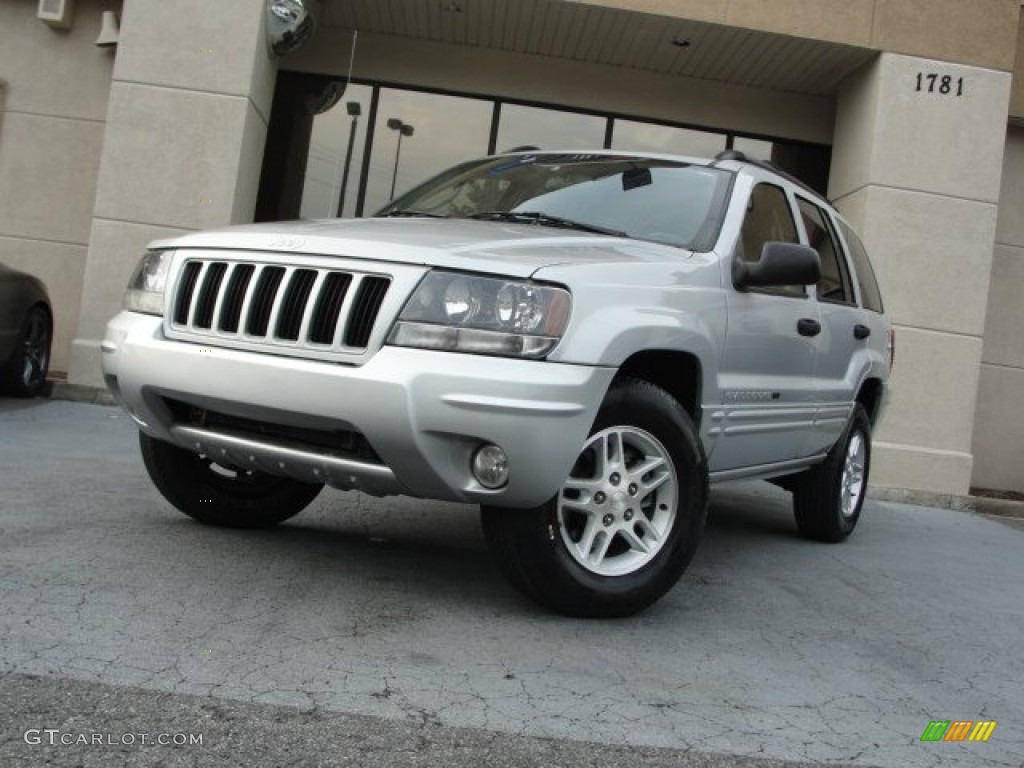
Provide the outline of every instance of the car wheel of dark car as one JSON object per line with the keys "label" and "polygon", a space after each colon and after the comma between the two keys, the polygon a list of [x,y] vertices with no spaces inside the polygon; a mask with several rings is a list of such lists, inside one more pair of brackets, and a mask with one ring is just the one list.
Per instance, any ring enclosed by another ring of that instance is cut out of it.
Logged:
{"label": "car wheel of dark car", "polygon": [[697,433],[686,411],[666,392],[644,381],[624,379],[608,392],[589,436],[564,486],[552,500],[536,509],[524,510],[483,507],[482,514],[485,535],[504,573],[521,592],[541,604],[566,615],[589,617],[627,616],[644,609],[668,591],[682,575],[696,550],[706,518],[707,470]]}
{"label": "car wheel of dark car", "polygon": [[39,394],[45,386],[49,367],[52,339],[52,322],[48,311],[41,303],[30,308],[25,318],[19,338],[4,375],[4,389],[11,394],[21,397],[33,397]]}
{"label": "car wheel of dark car", "polygon": [[823,463],[793,478],[793,503],[797,526],[803,537],[824,542],[838,542],[847,538],[854,529],[860,516],[867,488],[871,448],[871,425],[865,409],[858,402],[855,406],[843,435],[832,448]]}
{"label": "car wheel of dark car", "polygon": [[322,490],[322,486],[220,464],[208,458],[140,433],[140,445],[145,466],[152,480],[163,496],[182,512],[204,524],[232,528],[263,528],[273,526],[296,515],[308,506]]}

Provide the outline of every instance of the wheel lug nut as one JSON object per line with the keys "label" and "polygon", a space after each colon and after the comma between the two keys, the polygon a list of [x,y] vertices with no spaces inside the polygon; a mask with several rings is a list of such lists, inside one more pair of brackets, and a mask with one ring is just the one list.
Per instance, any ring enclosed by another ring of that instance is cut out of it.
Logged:
{"label": "wheel lug nut", "polygon": [[620,475],[617,473],[611,473],[609,480],[612,485],[617,485],[620,483],[621,479]]}
{"label": "wheel lug nut", "polygon": [[638,487],[635,483],[631,483],[628,488],[628,493],[632,496],[636,496],[638,491]]}
{"label": "wheel lug nut", "polygon": [[603,523],[605,527],[611,526],[614,521],[614,517],[610,514],[606,514],[603,518]]}
{"label": "wheel lug nut", "polygon": [[597,492],[594,496],[594,501],[596,504],[600,504],[604,503],[606,499],[606,495],[602,492]]}
{"label": "wheel lug nut", "polygon": [[632,509],[627,509],[624,514],[624,518],[626,521],[630,521],[633,519],[634,513]]}

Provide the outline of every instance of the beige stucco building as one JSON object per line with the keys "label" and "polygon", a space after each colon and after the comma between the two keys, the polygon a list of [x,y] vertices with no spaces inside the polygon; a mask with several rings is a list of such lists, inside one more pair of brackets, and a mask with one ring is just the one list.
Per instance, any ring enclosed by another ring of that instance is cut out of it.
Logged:
{"label": "beige stucco building", "polygon": [[[266,47],[266,0],[74,0],[70,29],[56,29],[37,19],[39,0],[0,0],[0,261],[42,277],[54,298],[56,329],[53,368],[73,385],[100,388],[99,343],[106,320],[117,311],[126,280],[148,240],[191,230],[258,219],[369,213],[403,187],[458,160],[521,144],[605,146],[708,154],[732,146],[771,159],[827,193],[860,230],[870,249],[897,333],[896,368],[888,417],[876,437],[873,477],[876,486],[963,497],[972,486],[1024,492],[1024,196],[1024,14],[1016,0],[323,0],[320,29],[303,49],[278,59]],[[116,10],[121,27],[116,47],[96,47],[103,10]],[[353,77],[338,106],[316,115],[317,99],[350,70]],[[387,125],[397,118],[415,129],[404,136]]]}

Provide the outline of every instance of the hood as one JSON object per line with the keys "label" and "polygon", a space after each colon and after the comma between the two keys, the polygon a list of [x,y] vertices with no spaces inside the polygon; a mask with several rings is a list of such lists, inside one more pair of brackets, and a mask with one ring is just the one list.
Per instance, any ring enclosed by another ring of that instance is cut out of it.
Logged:
{"label": "hood", "polygon": [[150,244],[154,248],[202,248],[321,255],[438,267],[474,272],[497,273],[526,278],[543,267],[572,264],[676,260],[690,253],[678,248],[648,242],[535,225],[480,221],[464,219],[367,218],[282,222],[240,226],[191,234]]}

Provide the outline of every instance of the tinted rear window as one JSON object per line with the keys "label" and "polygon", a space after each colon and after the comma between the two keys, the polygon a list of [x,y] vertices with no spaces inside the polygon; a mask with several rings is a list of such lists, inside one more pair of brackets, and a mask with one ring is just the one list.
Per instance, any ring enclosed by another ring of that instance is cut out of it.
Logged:
{"label": "tinted rear window", "polygon": [[862,305],[866,308],[879,313],[883,312],[883,304],[877,281],[866,251],[862,242],[855,232],[844,222],[840,220],[839,225],[850,252],[860,290]]}

